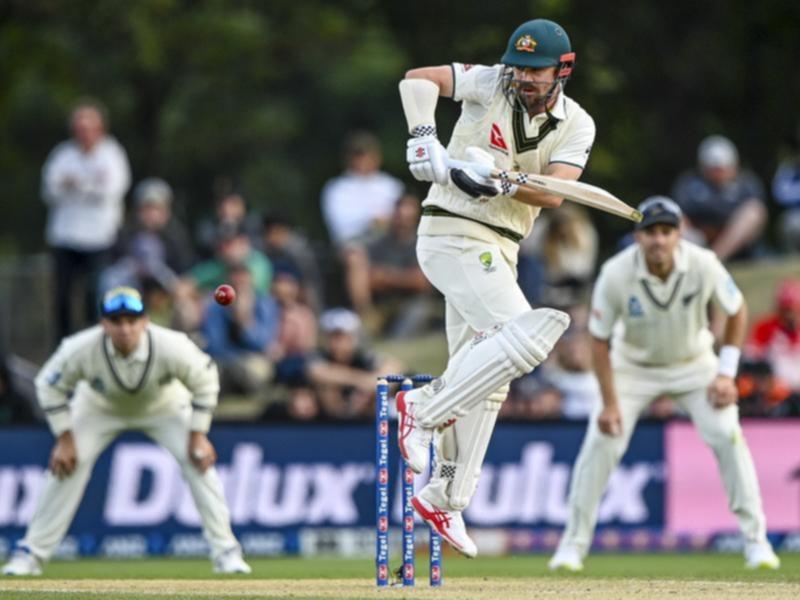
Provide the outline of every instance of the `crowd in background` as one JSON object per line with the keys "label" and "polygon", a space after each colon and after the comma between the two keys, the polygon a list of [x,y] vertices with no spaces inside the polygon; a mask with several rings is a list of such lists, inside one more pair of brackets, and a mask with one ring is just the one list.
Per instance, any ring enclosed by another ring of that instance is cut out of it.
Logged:
{"label": "crowd in background", "polygon": [[[277,207],[259,215],[234,183],[221,178],[215,193],[215,211],[191,227],[175,216],[173,191],[168,181],[152,176],[133,183],[124,147],[106,130],[107,116],[101,104],[84,100],[71,114],[72,138],[54,147],[42,170],[42,195],[49,209],[46,239],[53,258],[58,339],[96,320],[96,300],[102,291],[123,283],[141,289],[152,322],[184,331],[217,361],[221,375],[222,403],[263,398],[258,419],[340,420],[372,418],[375,379],[380,374],[405,371],[406,364],[372,349],[381,340],[412,340],[443,329],[443,303],[416,263],[415,244],[422,199],[398,178],[381,170],[381,148],[375,135],[356,131],[344,140],[344,172],[328,181],[320,193],[320,207],[330,240],[309,240]],[[600,254],[598,232],[584,209],[568,203],[556,211],[543,211],[530,237],[520,246],[519,283],[532,305],[552,306],[570,312],[573,323],[543,367],[513,383],[501,419],[586,419],[600,392],[592,370],[586,312]],[[757,260],[772,253],[800,253],[800,151],[779,165],[772,183],[772,200],[781,207],[772,246],[765,241],[769,198],[760,177],[742,167],[736,146],[726,138],[715,134],[699,143],[696,167],[677,177],[671,196],[685,211],[684,236],[711,249],[724,261]],[[744,351],[739,382],[742,415],[800,415],[800,280],[788,279],[775,290],[775,313],[756,316]],[[5,370],[0,368],[0,421],[31,419],[34,411],[14,393]],[[212,292],[222,282],[236,288],[237,300],[228,307],[213,303]],[[667,397],[652,404],[651,417],[674,416],[676,409]],[[620,247],[633,241],[629,235],[618,242]]]}

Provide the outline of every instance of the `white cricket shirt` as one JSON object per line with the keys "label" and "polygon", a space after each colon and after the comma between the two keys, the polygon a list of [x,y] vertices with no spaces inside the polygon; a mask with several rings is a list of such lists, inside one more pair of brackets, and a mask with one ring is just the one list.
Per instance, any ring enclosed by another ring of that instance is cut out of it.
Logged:
{"label": "white cricket shirt", "polygon": [[138,347],[126,358],[116,351],[100,325],[94,326],[64,339],[57,350],[41,369],[35,380],[38,399],[54,434],[58,435],[71,427],[69,400],[73,394],[82,396],[103,410],[117,416],[136,416],[152,414],[168,404],[191,398],[192,411],[191,429],[205,432],[209,429],[219,390],[217,365],[183,333],[150,324],[145,331]]}
{"label": "white cricket shirt", "polygon": [[641,249],[636,243],[605,262],[594,287],[589,325],[590,334],[601,339],[611,339],[613,366],[624,365],[643,367],[671,367],[712,355],[713,336],[708,327],[707,306],[712,297],[727,315],[734,315],[742,307],[743,297],[733,279],[713,252],[682,239],[676,247],[674,269],[665,282],[648,272]]}
{"label": "white cricket shirt", "polygon": [[[575,101],[561,93],[550,114],[539,114],[532,118],[511,108],[502,91],[503,65],[488,66],[453,63],[454,86],[453,99],[462,102],[462,110],[447,148],[451,158],[464,159],[467,146],[476,146],[492,154],[498,168],[541,174],[546,172],[548,164],[561,162],[584,168],[595,137],[595,125],[588,113]],[[450,182],[445,186],[433,184],[423,206],[435,206],[478,221],[511,230],[521,237],[527,237],[540,210],[510,198],[500,196],[490,199],[473,199]],[[440,217],[423,217],[418,233],[433,235],[451,234],[459,235],[476,229],[463,219]]]}

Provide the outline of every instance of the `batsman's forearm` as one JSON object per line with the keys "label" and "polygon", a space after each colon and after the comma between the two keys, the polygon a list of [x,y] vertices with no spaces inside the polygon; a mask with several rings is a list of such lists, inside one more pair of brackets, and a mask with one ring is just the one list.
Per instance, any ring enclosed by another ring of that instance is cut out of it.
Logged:
{"label": "batsman's forearm", "polygon": [[599,383],[604,407],[615,406],[617,403],[617,397],[614,383],[609,350],[610,346],[608,340],[603,340],[596,338],[592,338],[592,353],[594,370]]}
{"label": "batsman's forearm", "polygon": [[513,198],[518,201],[528,205],[543,208],[557,208],[563,203],[563,198],[549,193],[520,186]]}
{"label": "batsman's forearm", "polygon": [[[520,185],[514,199],[529,205],[544,208],[558,208],[562,203],[564,198],[549,192],[530,188]],[[549,165],[544,174],[548,176],[568,180],[575,181],[579,179],[582,173],[582,169],[578,167],[561,163],[553,163]]]}

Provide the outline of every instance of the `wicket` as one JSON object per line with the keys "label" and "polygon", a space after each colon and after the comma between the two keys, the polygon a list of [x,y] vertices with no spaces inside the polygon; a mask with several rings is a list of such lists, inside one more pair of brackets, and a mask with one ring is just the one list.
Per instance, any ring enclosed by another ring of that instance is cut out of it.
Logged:
{"label": "wicket", "polygon": [[[389,386],[393,383],[400,383],[400,390],[411,390],[416,385],[429,383],[434,377],[430,375],[388,375],[378,379],[376,391],[376,582],[379,587],[388,586],[390,578],[389,557],[389,478]],[[402,479],[402,504],[403,508],[402,531],[402,549],[403,563],[401,568],[402,586],[415,586],[415,568],[414,541],[415,525],[414,512],[411,502],[414,492],[414,473],[401,457],[399,461],[399,469]],[[431,528],[430,537],[429,582],[431,586],[442,586],[441,537]],[[431,450],[431,472],[434,467],[435,454],[433,444]]]}

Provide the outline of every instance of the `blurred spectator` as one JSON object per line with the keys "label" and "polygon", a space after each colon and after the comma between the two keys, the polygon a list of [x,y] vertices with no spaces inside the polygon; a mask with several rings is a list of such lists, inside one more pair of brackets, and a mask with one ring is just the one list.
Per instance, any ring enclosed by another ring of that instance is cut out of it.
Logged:
{"label": "blurred spectator", "polygon": [[328,181],[322,189],[321,198],[321,207],[331,240],[336,246],[341,247],[347,242],[360,239],[376,228],[381,229],[388,222],[395,202],[402,192],[403,186],[399,180],[379,170],[382,162],[382,157],[379,142],[373,134],[365,132],[353,132],[345,141],[344,150],[345,172],[339,176]]}
{"label": "blurred spectator", "polygon": [[35,414],[30,403],[15,391],[12,383],[11,374],[8,368],[5,356],[0,353],[0,425],[9,424],[23,424],[36,422]]}
{"label": "blurred spectator", "polygon": [[154,279],[148,277],[143,279],[141,286],[141,291],[144,303],[148,310],[148,317],[151,323],[170,328],[175,328],[175,309],[172,296],[159,282]]}
{"label": "blurred spectator", "polygon": [[306,360],[316,349],[318,341],[318,328],[315,315],[308,305],[303,302],[300,290],[299,274],[289,266],[279,264],[276,268],[272,285],[272,294],[279,306],[279,324],[277,336],[270,349],[269,355],[276,364],[275,382],[295,385],[304,382],[304,372]]}
{"label": "blurred spectator", "polygon": [[267,352],[276,338],[279,321],[278,306],[272,298],[254,288],[252,274],[244,264],[233,264],[228,271],[228,279],[236,291],[236,299],[230,306],[222,306],[213,302],[209,303],[202,328],[208,354],[213,357],[219,366],[221,391],[225,393],[253,394],[262,391],[273,375],[273,366]]}
{"label": "blurred spectator", "polygon": [[130,185],[130,168],[127,156],[121,145],[107,133],[108,120],[105,108],[95,100],[84,100],[77,103],[70,115],[72,138],[57,145],[48,157],[42,171],[42,196],[49,209],[45,239],[53,252],[56,286],[57,333],[61,338],[77,330],[72,321],[73,298],[82,280],[85,288],[83,312],[87,323],[95,322],[97,310],[97,280],[101,270],[106,264],[110,250],[116,241],[124,212],[124,196]]}
{"label": "blurred spectator", "polygon": [[554,350],[554,361],[548,364],[547,377],[550,382],[561,393],[561,412],[566,419],[587,419],[595,407],[602,401],[599,384],[592,368],[591,341],[588,331],[584,329],[579,330],[572,326],[559,340]]}
{"label": "blurred spectator", "polygon": [[586,301],[594,275],[598,254],[598,235],[585,210],[566,202],[562,207],[538,218],[534,234],[524,241],[520,253],[518,270],[520,286],[531,304],[544,304],[565,309]]}
{"label": "blurred spectator", "polygon": [[298,279],[305,302],[317,313],[321,311],[324,301],[323,285],[319,267],[315,254],[308,240],[283,216],[277,213],[271,213],[264,216],[262,223],[262,232],[263,250],[276,269],[281,265],[289,265],[298,272]]}
{"label": "blurred spectator", "polygon": [[373,417],[375,381],[380,374],[391,372],[401,372],[401,366],[394,360],[379,360],[360,345],[361,322],[354,312],[341,308],[327,310],[320,319],[320,326],[324,334],[322,350],[309,361],[306,371],[307,377],[312,383],[318,398],[322,415],[332,419],[348,419],[369,418]]}
{"label": "blurred spectator", "polygon": [[800,393],[800,279],[787,279],[779,285],[775,300],[775,312],[763,317],[754,324],[744,348],[744,355],[750,361],[763,361],[768,364],[772,375],[794,392]]}
{"label": "blurred spectator", "polygon": [[738,152],[731,140],[719,135],[712,135],[702,141],[698,149],[698,170],[681,175],[674,186],[673,197],[683,211],[686,221],[685,236],[712,249],[723,262],[729,259],[751,258],[758,254],[758,240],[766,224],[767,214],[764,204],[765,195],[762,183],[754,173],[740,169]]}
{"label": "blurred spectator", "polygon": [[260,247],[261,224],[258,215],[248,212],[248,207],[244,196],[233,188],[229,182],[224,181],[216,186],[221,189],[216,193],[215,214],[213,218],[207,217],[201,220],[198,225],[196,234],[199,252],[203,258],[211,258],[216,252],[217,235],[221,224],[234,224],[240,227],[250,239],[251,244],[255,247]]}
{"label": "blurred spectator", "polygon": [[262,418],[269,420],[283,420],[287,419],[307,421],[317,419],[320,415],[319,405],[315,394],[306,378],[306,366],[316,350],[318,341],[318,324],[314,313],[303,301],[300,289],[299,274],[292,266],[285,263],[276,263],[271,292],[278,304],[280,314],[277,338],[270,347],[268,354],[275,366],[273,383],[284,386],[286,402],[274,402],[269,405]]}
{"label": "blurred spectator", "polygon": [[261,252],[253,248],[243,225],[234,223],[222,223],[217,231],[216,253],[214,258],[201,262],[190,269],[178,282],[173,291],[175,306],[175,319],[174,326],[178,329],[191,333],[196,331],[202,321],[203,303],[207,298],[207,294],[225,281],[228,270],[233,266],[245,265],[250,272],[254,289],[259,294],[268,294],[272,276],[272,266],[268,258]]}
{"label": "blurred spectator", "polygon": [[535,420],[558,419],[562,414],[562,397],[560,392],[546,377],[534,372],[512,382],[508,398],[502,405],[498,418],[504,419]]}
{"label": "blurred spectator", "polygon": [[737,379],[737,387],[739,398],[738,403],[740,415],[761,417],[766,416],[800,416],[800,392],[793,393],[786,381],[775,376],[771,364],[763,359],[753,359],[745,356],[742,361]]}
{"label": "blurred spectator", "polygon": [[433,289],[419,266],[416,255],[416,231],[421,212],[419,198],[410,194],[404,194],[395,204],[389,229],[368,242],[365,247],[350,247],[346,254],[346,278],[352,304],[365,321],[366,326],[370,333],[385,333],[390,337],[407,337],[424,329],[437,305],[431,293]]}
{"label": "blurred spectator", "polygon": [[800,253],[800,125],[792,145],[792,155],[780,162],[777,169],[772,182],[772,191],[774,199],[784,209],[779,219],[778,235],[781,246],[786,252]]}
{"label": "blurred spectator", "polygon": [[243,225],[227,222],[220,225],[217,231],[215,256],[196,265],[188,271],[188,275],[199,289],[205,291],[210,291],[225,282],[225,275],[231,266],[245,265],[249,270],[252,276],[252,283],[257,293],[267,294],[271,285],[272,269],[270,261],[263,253],[253,247],[250,239]]}
{"label": "blurred spectator", "polygon": [[180,274],[192,265],[193,255],[190,239],[184,226],[173,217],[171,208],[173,197],[172,189],[163,179],[149,178],[140,182],[134,189],[133,196],[135,207],[134,220],[124,227],[114,250],[116,262],[104,271],[101,281],[101,288],[105,290],[124,285],[141,289],[145,278],[155,280],[164,290],[171,290]]}

